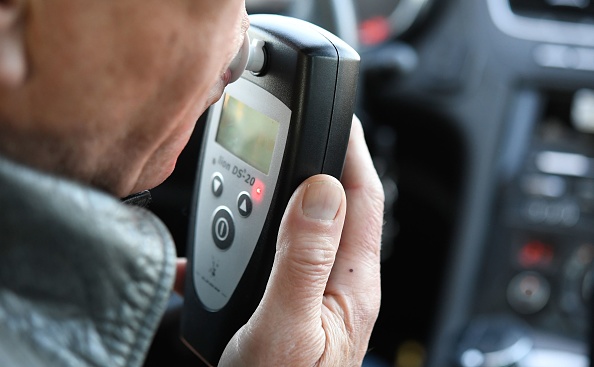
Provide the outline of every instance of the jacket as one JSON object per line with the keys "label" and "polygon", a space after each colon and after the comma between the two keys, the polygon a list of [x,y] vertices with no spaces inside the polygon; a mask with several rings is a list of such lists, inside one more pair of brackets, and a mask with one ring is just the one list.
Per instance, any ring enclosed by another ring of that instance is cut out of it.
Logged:
{"label": "jacket", "polygon": [[123,204],[115,197],[86,186],[28,168],[0,158],[0,366],[46,367],[51,366],[141,366],[168,302],[175,275],[175,247],[167,228],[157,217],[145,209]]}

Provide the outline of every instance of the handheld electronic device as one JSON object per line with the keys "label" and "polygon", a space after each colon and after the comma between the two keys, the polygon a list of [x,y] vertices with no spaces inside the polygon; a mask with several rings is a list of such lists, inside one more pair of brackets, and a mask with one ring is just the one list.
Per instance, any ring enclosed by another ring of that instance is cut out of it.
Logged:
{"label": "handheld electronic device", "polygon": [[[290,17],[263,14],[250,16],[251,57],[238,57],[233,68],[241,71],[231,78],[242,77],[227,87],[221,100],[211,107],[204,135],[194,191],[187,256],[188,264],[181,326],[182,340],[209,365],[217,364],[225,347],[236,331],[248,321],[261,299],[271,270],[281,218],[291,195],[300,183],[312,175],[323,173],[341,177],[354,109],[359,68],[359,55],[347,44],[330,33],[310,23]],[[246,67],[257,72],[242,71]]]}

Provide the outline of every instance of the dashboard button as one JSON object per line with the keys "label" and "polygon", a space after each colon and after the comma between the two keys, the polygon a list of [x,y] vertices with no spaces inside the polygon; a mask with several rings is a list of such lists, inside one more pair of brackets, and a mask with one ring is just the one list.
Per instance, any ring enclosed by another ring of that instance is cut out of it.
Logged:
{"label": "dashboard button", "polygon": [[508,285],[507,294],[508,302],[512,308],[521,314],[533,314],[543,309],[550,299],[550,287],[548,281],[538,273],[530,271],[519,273],[514,277]]}

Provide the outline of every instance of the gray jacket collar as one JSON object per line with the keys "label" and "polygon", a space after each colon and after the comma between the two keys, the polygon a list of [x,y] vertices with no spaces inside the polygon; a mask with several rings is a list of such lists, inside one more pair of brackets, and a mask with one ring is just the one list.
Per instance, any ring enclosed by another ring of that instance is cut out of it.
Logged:
{"label": "gray jacket collar", "polygon": [[20,166],[0,158],[0,366],[140,366],[166,306],[175,274],[175,248],[168,230],[154,215],[144,209],[121,204],[117,199],[93,189]]}

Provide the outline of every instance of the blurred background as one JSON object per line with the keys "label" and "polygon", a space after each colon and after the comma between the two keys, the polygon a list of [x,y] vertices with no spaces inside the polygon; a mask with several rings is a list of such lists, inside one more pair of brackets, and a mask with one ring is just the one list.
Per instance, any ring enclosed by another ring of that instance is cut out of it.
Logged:
{"label": "blurred background", "polygon": [[[327,28],[353,46],[362,55],[357,113],[364,125],[366,137],[386,191],[385,227],[382,243],[382,307],[369,347],[368,366],[427,367],[585,367],[589,366],[590,303],[594,244],[594,4],[590,0],[247,0],[248,13],[276,13],[302,18]],[[188,214],[202,132],[198,129],[181,158],[173,177],[153,192],[152,208],[170,228],[183,256],[187,236]],[[179,365],[199,363],[176,339],[176,312],[169,313],[147,359],[147,366],[168,365],[173,355]],[[172,298],[172,311],[182,301]]]}

